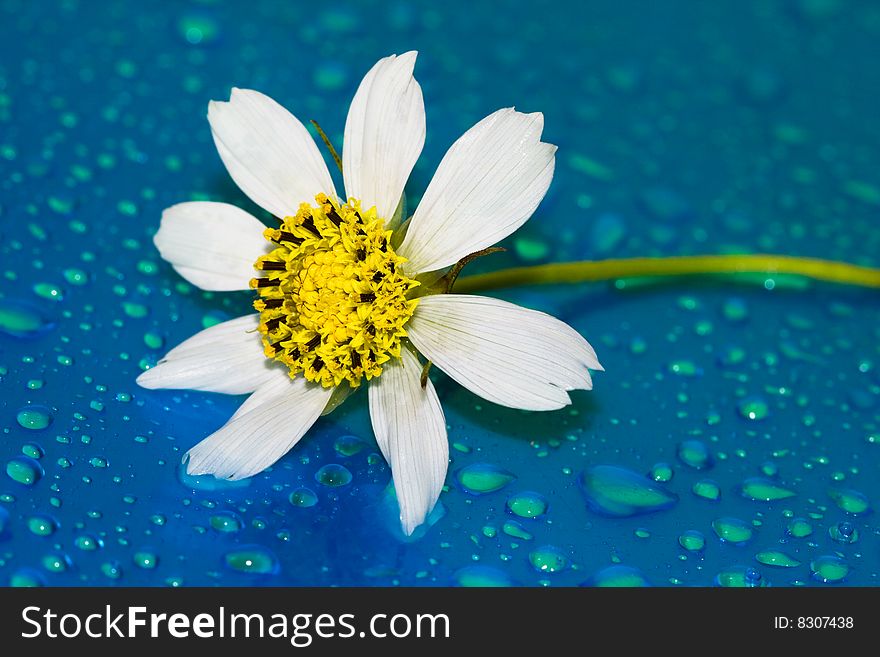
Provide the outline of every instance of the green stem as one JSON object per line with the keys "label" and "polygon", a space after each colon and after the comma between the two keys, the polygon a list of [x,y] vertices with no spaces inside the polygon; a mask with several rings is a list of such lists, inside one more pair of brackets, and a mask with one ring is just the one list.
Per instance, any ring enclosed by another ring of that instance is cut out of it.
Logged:
{"label": "green stem", "polygon": [[483,290],[525,285],[590,282],[631,277],[682,276],[748,273],[799,275],[823,281],[880,289],[880,269],[827,260],[768,254],[744,254],[740,255],[709,255],[616,259],[547,264],[514,268],[459,278],[454,287],[455,293],[469,293]]}

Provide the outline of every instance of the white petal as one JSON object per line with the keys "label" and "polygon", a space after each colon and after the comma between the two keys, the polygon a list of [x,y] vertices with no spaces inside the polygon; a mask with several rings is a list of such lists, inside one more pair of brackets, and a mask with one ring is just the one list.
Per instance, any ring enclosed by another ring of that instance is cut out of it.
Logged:
{"label": "white petal", "polygon": [[313,139],[301,122],[274,100],[256,91],[233,88],[229,102],[213,101],[209,103],[208,116],[217,149],[233,180],[255,203],[279,218],[296,213],[301,202],[314,203],[315,194],[323,193],[335,198],[335,189],[327,167]]}
{"label": "white petal", "polygon": [[191,475],[210,474],[218,478],[237,480],[255,475],[276,462],[298,442],[320,415],[332,392],[332,388],[325,388],[307,381],[301,376],[291,380],[286,374],[282,377],[273,377],[253,393],[244,406],[227,424],[192,448],[183,459],[188,460],[187,473]]}
{"label": "white petal", "polygon": [[260,221],[248,213],[232,205],[213,202],[187,202],[172,206],[163,211],[159,230],[154,237],[154,242],[162,257],[171,264],[179,274],[201,289],[215,291],[235,291],[249,289],[249,280],[255,276],[254,264],[258,257],[267,251],[269,244],[262,234],[265,227]]}
{"label": "white petal", "polygon": [[443,486],[448,466],[448,444],[444,415],[432,383],[428,380],[426,388],[421,387],[420,379],[422,368],[417,359],[408,349],[402,349],[402,358],[386,364],[383,373],[369,384],[369,402],[371,419],[375,436],[381,451],[391,467],[403,531],[409,536],[423,522],[435,505]]}
{"label": "white petal", "polygon": [[495,244],[515,231],[531,216],[546,193],[554,172],[556,147],[540,141],[543,125],[543,114],[523,114],[511,109],[499,110],[479,122],[455,142],[443,158],[416,211],[398,253],[408,258],[407,271],[411,273],[431,271],[451,265],[466,255]]}
{"label": "white petal", "polygon": [[417,55],[414,50],[399,56],[393,55],[380,60],[365,76],[358,89],[350,107],[345,127],[343,149],[343,170],[347,196],[361,200],[365,210],[376,205],[378,216],[390,222],[398,205],[409,175],[422,150],[425,138],[425,112],[421,88],[412,75]]}
{"label": "white petal", "polygon": [[150,389],[166,388],[175,389],[189,389],[230,394],[243,394],[252,392],[274,377],[281,376],[288,379],[286,368],[264,356],[260,335],[257,331],[260,315],[254,314],[221,323],[199,332],[173,349],[154,367],[142,373],[136,381],[140,386]]}
{"label": "white petal", "polygon": [[561,408],[571,402],[567,391],[575,389],[592,389],[592,382],[588,368],[602,370],[594,350],[579,333],[563,322],[547,314],[488,297],[445,294],[422,298],[407,328],[409,338],[419,351],[457,382],[483,398],[501,405],[528,410],[551,410]]}

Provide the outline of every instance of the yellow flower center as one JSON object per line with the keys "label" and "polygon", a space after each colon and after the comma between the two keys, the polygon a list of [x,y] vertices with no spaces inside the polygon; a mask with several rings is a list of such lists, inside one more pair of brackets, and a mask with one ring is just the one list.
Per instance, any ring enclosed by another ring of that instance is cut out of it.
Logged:
{"label": "yellow flower center", "polygon": [[265,355],[286,365],[292,378],[301,372],[308,379],[329,388],[347,381],[353,387],[382,373],[382,365],[391,358],[400,356],[401,339],[407,335],[404,326],[412,315],[419,300],[407,298],[407,293],[420,283],[401,274],[400,265],[407,260],[395,254],[390,243],[392,231],[384,229],[384,219],[376,216],[376,207],[363,211],[355,198],[340,207],[320,193],[315,207],[303,202],[295,216],[286,216],[278,229],[265,229],[264,236],[276,246],[270,253],[259,258],[254,266],[266,277],[251,279],[250,286],[260,295],[253,305],[260,313],[260,326]]}

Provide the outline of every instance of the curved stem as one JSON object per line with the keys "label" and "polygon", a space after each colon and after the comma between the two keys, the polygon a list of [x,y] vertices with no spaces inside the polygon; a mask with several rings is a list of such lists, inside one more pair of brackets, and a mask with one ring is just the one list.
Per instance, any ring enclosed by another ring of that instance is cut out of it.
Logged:
{"label": "curved stem", "polygon": [[616,259],[547,264],[514,268],[459,278],[454,285],[454,293],[466,293],[497,288],[526,285],[590,282],[631,277],[674,276],[750,273],[775,274],[793,274],[829,282],[874,288],[880,288],[880,269],[827,260],[768,254],[744,254],[740,255],[709,255]]}

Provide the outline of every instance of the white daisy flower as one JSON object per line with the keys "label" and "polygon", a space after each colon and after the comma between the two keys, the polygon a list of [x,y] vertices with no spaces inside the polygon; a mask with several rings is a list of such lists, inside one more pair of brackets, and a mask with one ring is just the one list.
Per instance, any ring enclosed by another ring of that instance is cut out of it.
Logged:
{"label": "white daisy flower", "polygon": [[186,202],[165,209],[154,241],[160,253],[188,282],[210,291],[257,290],[256,313],[199,331],[136,380],[143,388],[173,388],[250,395],[226,425],[193,447],[185,457],[188,473],[236,480],[260,473],[288,452],[322,414],[330,411],[358,386],[369,383],[369,409],[376,440],[392,471],[403,531],[409,535],[423,522],[439,497],[448,468],[447,427],[432,381],[423,376],[419,353],[472,392],[499,405],[528,410],[556,410],[570,403],[569,390],[592,388],[590,369],[602,369],[590,344],[571,327],[546,314],[483,296],[441,294],[426,284],[458,261],[507,237],[533,215],[553,177],[556,147],[540,141],[544,116],[502,109],[481,120],[450,147],[410,221],[400,224],[404,186],[425,142],[425,114],[421,89],[413,75],[416,52],[381,59],[363,78],[350,107],[345,128],[342,161],[346,198],[339,197],[323,157],[303,124],[275,101],[254,90],[233,89],[229,102],[210,102],[207,116],[219,154],[234,181],[254,202],[279,219],[279,228],[268,228],[244,210],[220,202]]}

